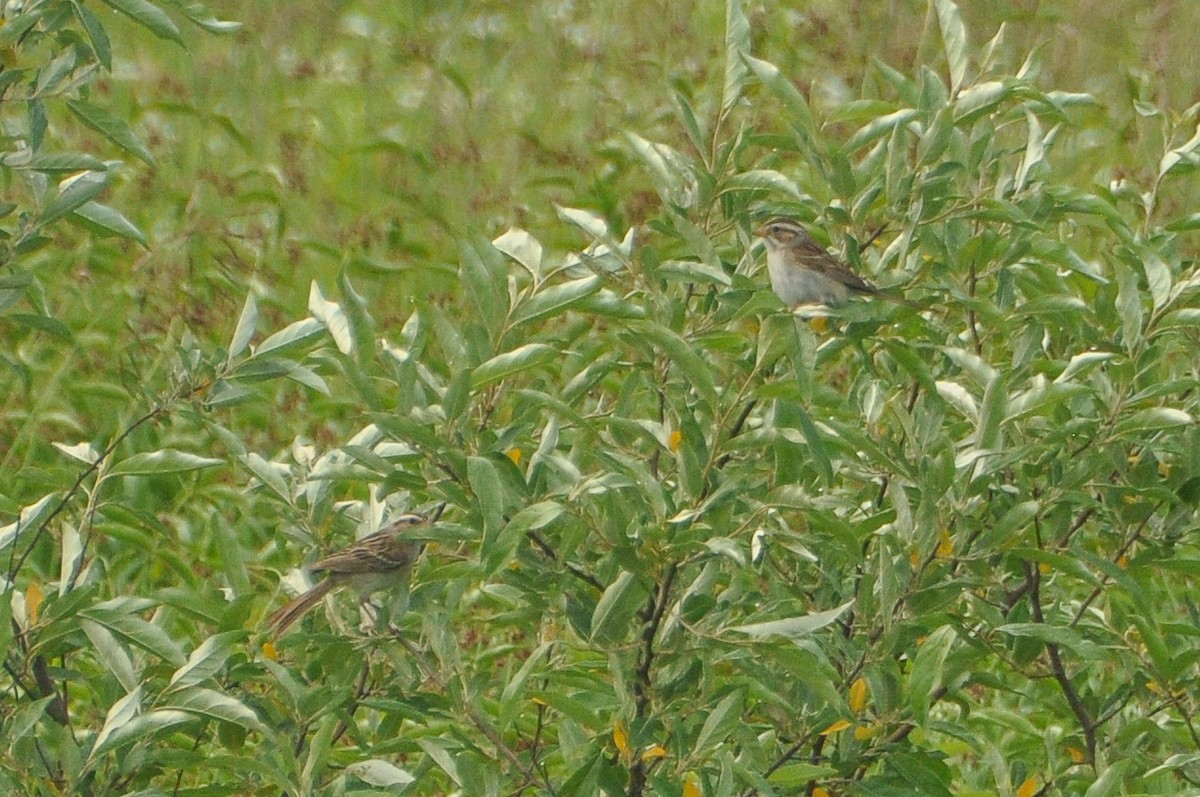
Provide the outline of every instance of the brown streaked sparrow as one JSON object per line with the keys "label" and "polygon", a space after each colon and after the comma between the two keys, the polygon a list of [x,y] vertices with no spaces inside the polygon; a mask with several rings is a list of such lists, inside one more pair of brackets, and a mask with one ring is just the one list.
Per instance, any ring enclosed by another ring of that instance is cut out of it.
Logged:
{"label": "brown streaked sparrow", "polygon": [[774,217],[761,226],[753,233],[764,240],[767,254],[767,269],[773,291],[789,307],[805,304],[839,305],[845,302],[853,295],[877,296],[905,304],[912,304],[906,300],[883,293],[851,271],[849,267],[814,241],[805,228],[795,221],[784,217]]}
{"label": "brown streaked sparrow", "polygon": [[346,586],[352,588],[363,602],[372,594],[406,583],[408,573],[424,547],[423,542],[408,538],[407,533],[413,529],[436,521],[441,512],[440,506],[431,518],[418,514],[404,514],[383,528],[317,561],[307,568],[312,573],[326,575],[323,579],[270,616],[267,623],[275,636],[280,635],[331,591]]}

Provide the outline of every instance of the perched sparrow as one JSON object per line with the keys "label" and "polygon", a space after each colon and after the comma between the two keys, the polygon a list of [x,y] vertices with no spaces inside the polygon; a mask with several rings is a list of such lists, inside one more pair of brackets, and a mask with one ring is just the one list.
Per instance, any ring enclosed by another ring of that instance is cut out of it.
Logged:
{"label": "perched sparrow", "polygon": [[325,578],[270,616],[268,623],[275,635],[280,635],[331,591],[349,585],[363,601],[373,593],[393,587],[404,581],[423,548],[423,542],[407,539],[406,532],[414,528],[435,521],[442,511],[440,507],[432,518],[417,514],[405,514],[380,530],[310,565],[307,570],[315,574],[325,574]]}
{"label": "perched sparrow", "polygon": [[906,300],[883,293],[851,271],[849,267],[817,244],[800,224],[787,218],[777,217],[768,221],[755,231],[755,235],[764,239],[767,253],[768,274],[773,291],[788,306],[817,303],[831,305],[843,304],[854,294],[876,296],[907,304]]}

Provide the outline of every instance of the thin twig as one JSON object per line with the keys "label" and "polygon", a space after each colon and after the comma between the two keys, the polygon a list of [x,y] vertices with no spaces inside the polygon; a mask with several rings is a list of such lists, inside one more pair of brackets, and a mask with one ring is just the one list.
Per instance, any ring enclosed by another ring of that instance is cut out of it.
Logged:
{"label": "thin twig", "polygon": [[[673,583],[678,572],[678,563],[672,562],[654,594],[643,611],[642,618],[644,622],[641,645],[633,685],[635,700],[635,718],[640,721],[648,715],[650,709],[652,674],[655,655],[654,644],[663,617],[670,600]],[[632,764],[627,792],[628,797],[640,797],[644,792],[648,773],[646,760],[639,758]]]}

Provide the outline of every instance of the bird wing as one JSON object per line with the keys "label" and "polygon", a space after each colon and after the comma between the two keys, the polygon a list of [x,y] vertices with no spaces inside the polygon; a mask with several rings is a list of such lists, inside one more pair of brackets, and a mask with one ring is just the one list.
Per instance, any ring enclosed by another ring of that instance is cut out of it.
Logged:
{"label": "bird wing", "polygon": [[811,240],[805,240],[800,245],[800,256],[807,267],[831,279],[841,283],[851,290],[866,294],[873,294],[878,293],[878,289],[860,277],[815,242]]}

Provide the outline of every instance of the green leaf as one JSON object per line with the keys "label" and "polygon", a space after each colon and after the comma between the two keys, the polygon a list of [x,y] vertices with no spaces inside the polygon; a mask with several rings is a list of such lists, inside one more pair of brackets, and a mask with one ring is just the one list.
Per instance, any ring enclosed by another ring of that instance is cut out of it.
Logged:
{"label": "green leaf", "polygon": [[338,276],[339,291],[342,299],[341,308],[343,309],[350,333],[354,341],[354,351],[359,358],[369,357],[375,351],[375,325],[368,309],[366,300],[354,288],[345,269],[341,269]]}
{"label": "green leaf", "polygon": [[139,712],[141,699],[142,687],[138,686],[110,706],[104,724],[98,733],[93,745],[90,757],[96,756],[112,734],[129,723]]}
{"label": "green leaf", "polygon": [[288,472],[286,466],[270,462],[256,453],[252,452],[241,458],[242,464],[262,483],[268,487],[281,499],[290,504],[292,496],[284,477]]}
{"label": "green leaf", "polygon": [[463,785],[462,777],[459,772],[457,763],[450,753],[444,740],[428,737],[415,739],[417,743],[436,765],[459,786]]}
{"label": "green leaf", "polygon": [[1127,775],[1135,763],[1134,759],[1122,759],[1114,762],[1105,768],[1100,777],[1095,780],[1084,793],[1084,797],[1112,797],[1116,795],[1125,793],[1124,788]]}
{"label": "green leaf", "polygon": [[1163,155],[1159,165],[1159,178],[1164,177],[1178,165],[1182,163],[1195,166],[1197,161],[1195,152],[1200,146],[1200,126],[1197,126],[1193,136],[1181,146],[1172,149]]}
{"label": "green leaf", "polygon": [[1111,359],[1117,356],[1114,352],[1088,351],[1073,356],[1067,366],[1060,375],[1054,379],[1055,383],[1061,384],[1066,382],[1097,364]]}
{"label": "green leaf", "polygon": [[631,132],[626,132],[625,136],[638,156],[650,169],[656,178],[654,182],[656,190],[665,202],[682,207],[691,207],[695,205],[694,179],[686,160],[680,153],[665,145],[649,141]]}
{"label": "green leaf", "polygon": [[904,125],[920,117],[920,112],[912,108],[904,108],[874,119],[854,132],[846,143],[844,152],[853,153],[878,139],[891,134],[896,128]]}
{"label": "green leaf", "polygon": [[540,343],[530,343],[508,352],[497,355],[481,364],[474,370],[471,380],[471,389],[476,390],[519,373],[545,365],[558,357],[558,351],[549,345]]}
{"label": "green leaf", "polygon": [[923,641],[918,649],[913,663],[909,680],[909,705],[919,723],[925,722],[933,699],[934,693],[943,683],[945,661],[957,639],[957,634],[952,626],[941,626],[936,629]]}
{"label": "green leaf", "polygon": [[1001,422],[1007,415],[1008,407],[1007,382],[1002,372],[997,371],[985,390],[974,442],[977,449],[990,451],[997,450],[1001,444]]}
{"label": "green leaf", "polygon": [[692,751],[693,756],[700,757],[712,747],[724,742],[734,725],[740,722],[744,697],[744,691],[736,690],[725,696],[707,717],[698,735]]}
{"label": "green leaf", "polygon": [[957,5],[951,0],[932,0],[942,38],[944,52],[946,56],[951,81],[950,90],[951,96],[955,95],[963,84],[968,66],[967,43],[966,31]]}
{"label": "green leaf", "polygon": [[[472,491],[478,501],[483,519],[485,531],[500,529],[505,504],[503,485],[494,464],[487,457],[472,456],[467,458],[468,482]],[[485,550],[481,552],[486,559],[489,554],[485,540]]]}
{"label": "green leaf", "polygon": [[256,329],[258,316],[257,300],[252,290],[247,295],[244,305],[230,342],[227,357],[227,362],[231,362],[245,351]]}
{"label": "green leaf", "polygon": [[543,278],[543,249],[539,241],[523,229],[511,228],[492,242],[492,246],[507,255],[526,269],[536,282]]}
{"label": "green leaf", "polygon": [[224,464],[223,459],[203,457],[174,449],[162,449],[157,451],[134,454],[116,464],[110,471],[111,475],[124,475],[178,473],[213,467]]}
{"label": "green leaf", "polygon": [[86,618],[79,618],[79,626],[87,636],[92,645],[99,660],[103,665],[128,692],[137,688],[140,682],[139,674],[126,648],[108,628]]}
{"label": "green leaf", "polygon": [[311,315],[316,320],[327,330],[342,354],[351,355],[355,352],[355,338],[351,331],[349,321],[341,306],[325,299],[315,280],[310,285],[308,308]]}
{"label": "green leaf", "polygon": [[58,694],[51,694],[45,697],[34,700],[24,699],[18,708],[10,709],[11,713],[6,717],[5,728],[5,743],[9,751],[16,749],[17,744],[27,736],[40,722],[45,712],[46,707],[53,701],[58,698]]}
{"label": "green leaf", "polygon": [[9,48],[15,45],[36,25],[49,13],[49,9],[41,9],[24,11],[28,6],[13,8],[14,13],[11,17],[6,13],[5,24],[0,26],[0,48]]}
{"label": "green leaf", "polygon": [[62,181],[58,195],[43,208],[40,219],[43,224],[48,224],[76,210],[91,200],[107,187],[110,177],[110,172],[87,171]]}
{"label": "green leaf", "polygon": [[416,782],[416,778],[407,771],[396,766],[390,762],[382,759],[368,759],[353,762],[345,767],[345,773],[360,780],[369,785],[384,788],[390,793]]}
{"label": "green leaf", "polygon": [[118,725],[110,726],[107,722],[98,736],[90,754],[91,758],[151,737],[162,731],[193,720],[192,716],[185,712],[172,709],[153,709],[147,713],[138,715]]}
{"label": "green leaf", "polygon": [[314,318],[306,318],[288,325],[282,330],[269,336],[254,349],[253,357],[259,357],[271,353],[280,354],[290,349],[306,346],[322,338],[324,334],[324,326]]}
{"label": "green leaf", "polygon": [[1033,639],[1067,649],[1087,660],[1094,661],[1103,661],[1109,658],[1104,648],[1086,639],[1076,630],[1066,626],[1057,626],[1041,623],[1012,623],[1002,625],[996,628],[997,632],[1016,637]]}
{"label": "green leaf", "polygon": [[168,15],[157,6],[147,0],[103,0],[109,5],[148,29],[158,37],[174,41],[182,45],[182,39],[178,28]]}
{"label": "green leaf", "polygon": [[196,686],[192,686],[169,695],[163,709],[177,709],[204,719],[215,719],[233,723],[251,730],[262,731],[266,729],[251,709],[230,695],[212,689]]}
{"label": "green leaf", "polygon": [[591,642],[606,647],[622,642],[629,637],[634,628],[634,617],[645,601],[646,593],[632,572],[624,571],[605,589],[593,612],[591,620]]}
{"label": "green leaf", "polygon": [[749,55],[751,47],[751,29],[742,7],[742,0],[726,0],[725,29],[725,69],[722,93],[721,110],[722,114],[727,113],[741,97],[747,73],[745,58]]}
{"label": "green leaf", "polygon": [[745,60],[760,82],[778,99],[783,102],[787,115],[787,120],[798,127],[797,132],[807,141],[811,141],[817,129],[809,104],[793,82],[771,63],[747,55]]}
{"label": "green leaf", "polygon": [[536,320],[540,320],[561,314],[580,303],[586,298],[597,292],[601,285],[601,278],[595,274],[586,277],[546,288],[534,294],[526,300],[518,303],[513,313],[512,322],[513,326]]}
{"label": "green leaf", "polygon": [[246,632],[238,630],[225,632],[212,635],[195,648],[185,664],[173,673],[168,683],[168,690],[185,688],[197,685],[213,677],[225,664],[233,650],[234,644],[245,638]]}
{"label": "green leaf", "polygon": [[1039,501],[1029,500],[1017,504],[1006,511],[993,527],[982,534],[976,541],[976,548],[985,553],[991,553],[992,546],[1008,547],[1022,541],[1026,533],[1028,524],[1037,516],[1040,509]]}
{"label": "green leaf", "polygon": [[129,221],[123,214],[111,207],[93,201],[89,201],[73,211],[72,220],[83,223],[98,232],[112,235],[136,241],[146,248],[149,244],[143,232]]}
{"label": "green leaf", "polygon": [[1167,304],[1170,299],[1172,283],[1171,271],[1158,253],[1146,247],[1141,247],[1139,253],[1139,259],[1143,267],[1153,302],[1153,308],[1157,311]]}
{"label": "green leaf", "polygon": [[39,528],[54,508],[59,499],[59,493],[51,493],[44,496],[34,503],[23,507],[16,513],[17,517],[15,521],[5,526],[0,526],[0,551],[15,542],[19,534],[30,530]]}
{"label": "green leaf", "polygon": [[1131,416],[1123,419],[1117,424],[1116,429],[1118,433],[1123,435],[1146,431],[1156,431],[1190,425],[1195,422],[1194,418],[1185,411],[1169,407],[1156,407],[1136,412]]}
{"label": "green leaf", "polygon": [[90,171],[104,172],[109,168],[107,163],[92,155],[81,153],[33,153],[28,150],[19,150],[0,157],[0,164],[13,169],[24,169],[51,174]]}
{"label": "green leaf", "polygon": [[666,279],[691,283],[711,284],[729,287],[732,283],[732,278],[722,270],[701,262],[693,261],[670,260],[660,263],[657,271],[658,275]]}
{"label": "green leaf", "polygon": [[650,321],[643,321],[631,323],[631,329],[638,333],[665,353],[670,360],[683,374],[692,386],[712,407],[717,404],[717,393],[713,378],[713,372],[706,361],[694,351],[689,343],[670,329]]}
{"label": "green leaf", "polygon": [[67,100],[67,108],[84,124],[102,135],[117,146],[151,166],[156,166],[156,162],[151,152],[137,137],[126,121],[110,113],[105,109],[82,100]]}
{"label": "green leaf", "polygon": [[834,474],[831,459],[825,445],[824,439],[807,411],[799,404],[795,404],[791,408],[805,438],[812,461],[824,484],[831,485],[834,480]]}
{"label": "green leaf", "polygon": [[830,766],[805,763],[793,763],[781,767],[770,774],[767,779],[771,785],[785,790],[800,789],[815,780],[832,777],[837,774],[837,770]]}
{"label": "green leaf", "polygon": [[184,665],[186,658],[178,645],[162,628],[144,620],[132,612],[145,610],[149,602],[126,599],[115,599],[80,611],[79,616],[102,626],[118,638],[152,653],[167,663],[177,666]]}
{"label": "green leaf", "polygon": [[730,627],[726,630],[758,638],[777,636],[796,638],[807,636],[833,623],[852,605],[854,601],[849,601],[833,609],[784,619]]}
{"label": "green leaf", "polygon": [[174,2],[173,5],[187,17],[191,22],[209,33],[220,34],[226,34],[240,31],[243,27],[242,22],[217,19],[205,6],[198,2],[190,2],[186,0],[182,2]]}
{"label": "green leaf", "polygon": [[463,242],[460,247],[460,258],[459,279],[467,296],[479,317],[487,328],[494,332],[509,312],[509,297],[506,290],[507,272],[502,254],[489,242],[477,241],[472,243]]}
{"label": "green leaf", "polygon": [[1037,117],[1030,109],[1026,108],[1026,117],[1028,130],[1025,153],[1014,177],[1014,190],[1019,192],[1025,189],[1031,173],[1033,169],[1045,160],[1045,144],[1041,124]]}
{"label": "green leaf", "polygon": [[1143,312],[1136,274],[1130,268],[1120,261],[1113,261],[1113,268],[1118,284],[1118,291],[1116,301],[1116,308],[1122,322],[1123,342],[1126,351],[1133,352],[1141,344],[1142,334]]}
{"label": "green leaf", "polygon": [[741,191],[762,191],[777,192],[798,200],[803,200],[806,195],[802,192],[794,181],[778,171],[767,169],[755,169],[734,174],[721,184],[720,194]]}
{"label": "green leaf", "polygon": [[964,127],[993,111],[1014,93],[1011,84],[1000,81],[988,81],[983,83],[978,83],[966,88],[955,96],[954,107],[956,126]]}

